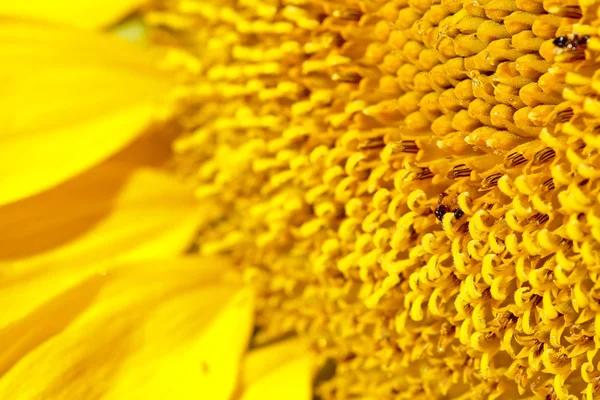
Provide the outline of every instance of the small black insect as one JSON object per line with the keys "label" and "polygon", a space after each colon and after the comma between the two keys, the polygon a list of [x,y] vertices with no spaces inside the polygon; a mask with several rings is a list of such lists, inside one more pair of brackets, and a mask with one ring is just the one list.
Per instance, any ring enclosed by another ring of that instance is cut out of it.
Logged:
{"label": "small black insect", "polygon": [[583,37],[577,37],[579,36],[575,35],[571,43],[572,43],[572,45],[576,47],[579,46],[585,46],[588,44],[590,37],[587,35],[581,36]]}
{"label": "small black insect", "polygon": [[443,218],[447,211],[448,211],[445,205],[444,205],[440,203],[436,208],[434,212],[434,213],[436,217],[439,221],[443,221]]}
{"label": "small black insect", "polygon": [[456,220],[460,219],[464,214],[463,210],[459,208],[458,208],[453,211]]}
{"label": "small black insect", "polygon": [[569,43],[569,37],[567,36],[562,36],[558,37],[553,40],[553,44],[557,47],[562,48],[566,47]]}

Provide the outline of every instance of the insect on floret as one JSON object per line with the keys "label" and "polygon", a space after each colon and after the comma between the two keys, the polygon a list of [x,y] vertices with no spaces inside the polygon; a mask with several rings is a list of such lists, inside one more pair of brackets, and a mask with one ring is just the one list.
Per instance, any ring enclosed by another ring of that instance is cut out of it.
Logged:
{"label": "insect on floret", "polygon": [[579,36],[578,34],[574,34],[570,36],[562,36],[558,37],[553,40],[553,44],[559,49],[572,50],[578,50],[585,49],[589,41],[590,37],[587,35]]}

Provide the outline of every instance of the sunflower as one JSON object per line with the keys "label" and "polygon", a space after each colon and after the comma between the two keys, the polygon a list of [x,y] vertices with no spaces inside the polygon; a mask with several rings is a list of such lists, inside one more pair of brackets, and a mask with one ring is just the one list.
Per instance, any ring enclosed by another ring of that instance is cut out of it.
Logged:
{"label": "sunflower", "polygon": [[[600,332],[599,253],[600,247],[598,51],[598,4],[593,1],[517,0],[207,0],[162,0],[139,8],[156,56],[89,31],[67,31],[33,18],[86,28],[102,26],[141,4],[125,1],[108,16],[82,4],[53,19],[45,5],[25,13],[16,5],[6,6],[4,32],[7,81],[9,129],[22,130],[5,142],[2,204],[19,243],[9,245],[6,304],[19,304],[6,326],[27,332],[25,320],[53,322],[30,336],[13,332],[5,340],[15,346],[0,385],[10,393],[31,391],[29,397],[168,397],[309,397],[310,363],[302,339],[318,352],[317,395],[324,399],[540,398],[553,399],[600,398]],[[251,327],[252,303],[256,310],[252,349],[235,379]],[[191,259],[172,260],[192,238]],[[61,312],[50,318],[35,314],[54,307]],[[157,143],[167,143],[174,137],[173,156]],[[195,393],[184,384],[201,382]],[[259,378],[262,365],[271,379]],[[218,379],[207,378],[217,367]]]}
{"label": "sunflower", "polygon": [[267,346],[253,343],[255,292],[245,284],[231,261],[220,257],[199,257],[188,250],[199,225],[222,214],[220,206],[195,200],[192,186],[178,178],[168,163],[175,122],[169,120],[168,95],[174,81],[169,71],[159,68],[163,55],[151,49],[129,43],[103,30],[138,6],[139,1],[84,1],[63,6],[39,0],[23,6],[11,1],[0,4],[0,74],[3,84],[0,144],[0,219],[2,226],[0,253],[0,346],[0,399],[195,399],[281,399],[284,392],[293,391],[292,399],[310,399],[312,356],[303,338],[280,340]]}

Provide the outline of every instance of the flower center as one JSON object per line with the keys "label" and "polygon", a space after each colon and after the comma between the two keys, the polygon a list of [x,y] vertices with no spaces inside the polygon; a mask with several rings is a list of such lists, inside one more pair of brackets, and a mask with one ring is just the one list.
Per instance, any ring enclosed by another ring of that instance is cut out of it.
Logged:
{"label": "flower center", "polygon": [[318,389],[325,398],[415,396],[427,398],[464,395],[515,398],[521,394],[560,398],[597,388],[588,371],[596,362],[595,341],[573,339],[575,321],[593,332],[600,310],[597,293],[600,231],[598,198],[600,106],[596,97],[599,42],[595,25],[597,5],[592,2],[517,0],[278,1],[247,0],[207,3],[181,0],[175,8],[148,13],[156,41],[173,46],[172,56],[188,76],[185,101],[189,109],[180,119],[187,132],[175,145],[182,169],[192,172],[198,194],[223,205],[223,216],[204,227],[199,238],[199,252],[229,254],[244,266],[246,277],[259,288],[260,340],[268,340],[293,330],[313,338],[323,357],[336,359],[338,373]]}

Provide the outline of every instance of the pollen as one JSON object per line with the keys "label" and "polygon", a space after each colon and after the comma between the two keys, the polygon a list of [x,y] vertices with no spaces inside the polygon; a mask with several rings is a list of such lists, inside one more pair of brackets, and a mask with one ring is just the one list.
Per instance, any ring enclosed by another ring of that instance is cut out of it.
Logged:
{"label": "pollen", "polygon": [[269,341],[293,331],[312,340],[323,362],[334,360],[337,373],[318,382],[317,391],[322,398],[431,399],[435,398],[488,399],[544,398],[548,399],[599,398],[600,262],[600,150],[599,4],[594,1],[514,0],[265,0],[209,1],[175,0],[145,13],[155,41],[170,49],[164,64],[177,71],[181,82],[176,98],[183,135],[175,142],[176,168],[196,186],[196,196],[220,205],[224,211],[207,222],[198,233],[197,252],[225,254],[235,260],[259,293],[257,341]]}

